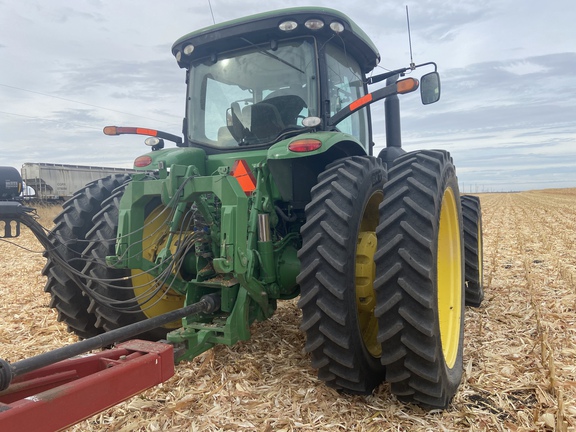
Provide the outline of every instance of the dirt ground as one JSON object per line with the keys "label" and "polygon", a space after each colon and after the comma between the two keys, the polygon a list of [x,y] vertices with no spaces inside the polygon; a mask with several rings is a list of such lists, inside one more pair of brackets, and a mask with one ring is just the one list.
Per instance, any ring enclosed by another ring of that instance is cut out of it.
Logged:
{"label": "dirt ground", "polygon": [[[282,303],[277,314],[267,321],[253,325],[253,339],[231,347],[219,346],[193,360],[177,365],[175,376],[165,383],[68,429],[72,431],[399,431],[576,431],[576,247],[576,188],[515,193],[480,195],[483,208],[485,300],[479,309],[467,308],[464,356],[465,371],[461,387],[448,410],[427,412],[416,407],[398,403],[384,383],[371,396],[348,396],[339,394],[319,382],[304,349],[304,337],[298,328],[300,317],[295,301]],[[49,307],[50,296],[43,292],[45,278],[40,274],[44,263],[39,244],[25,227],[21,236],[12,242],[0,241],[0,357],[12,362],[76,341]],[[49,211],[44,210],[45,226],[49,226]]]}

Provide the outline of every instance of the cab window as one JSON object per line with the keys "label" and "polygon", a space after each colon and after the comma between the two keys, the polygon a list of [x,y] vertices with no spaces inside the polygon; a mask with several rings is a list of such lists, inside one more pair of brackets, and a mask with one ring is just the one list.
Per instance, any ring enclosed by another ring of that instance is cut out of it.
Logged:
{"label": "cab window", "polygon": [[[330,106],[330,117],[352,102],[366,94],[360,67],[356,61],[339,48],[333,45],[328,45],[325,50],[328,78],[328,86]],[[367,146],[369,140],[368,117],[367,107],[358,111],[346,118],[336,125],[339,131],[352,135],[365,145]]]}

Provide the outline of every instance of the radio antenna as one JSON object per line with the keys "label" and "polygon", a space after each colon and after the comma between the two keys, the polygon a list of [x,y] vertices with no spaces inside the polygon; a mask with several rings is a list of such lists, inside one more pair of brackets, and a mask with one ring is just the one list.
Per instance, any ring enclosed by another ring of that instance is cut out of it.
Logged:
{"label": "radio antenna", "polygon": [[211,2],[212,1],[208,0],[208,2],[212,18],[213,22],[213,24],[217,24],[216,23],[213,12]]}
{"label": "radio antenna", "polygon": [[407,21],[408,37],[409,41],[410,61],[410,69],[414,70],[416,65],[413,61],[412,45],[411,40],[411,33],[409,17],[408,5],[406,5],[406,17]]}

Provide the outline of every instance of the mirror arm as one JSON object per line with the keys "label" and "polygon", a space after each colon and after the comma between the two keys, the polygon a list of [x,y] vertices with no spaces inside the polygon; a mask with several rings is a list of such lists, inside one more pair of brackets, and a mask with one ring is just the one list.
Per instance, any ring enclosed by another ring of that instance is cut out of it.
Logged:
{"label": "mirror arm", "polygon": [[424,66],[433,65],[434,67],[434,72],[437,72],[437,64],[434,62],[427,62],[425,63],[424,63],[414,66],[413,70]]}
{"label": "mirror arm", "polygon": [[402,76],[406,71],[410,70],[414,70],[421,67],[430,65],[434,65],[434,71],[437,72],[437,66],[435,62],[427,62],[421,64],[410,67],[397,69],[397,70],[390,71],[382,74],[367,78],[366,82],[369,85],[377,83],[386,80],[386,79],[398,74],[398,75]]}
{"label": "mirror arm", "polygon": [[370,85],[370,84],[374,84],[385,80],[395,75],[401,75],[405,72],[411,68],[402,68],[396,70],[390,71],[382,74],[367,78],[366,82]]}

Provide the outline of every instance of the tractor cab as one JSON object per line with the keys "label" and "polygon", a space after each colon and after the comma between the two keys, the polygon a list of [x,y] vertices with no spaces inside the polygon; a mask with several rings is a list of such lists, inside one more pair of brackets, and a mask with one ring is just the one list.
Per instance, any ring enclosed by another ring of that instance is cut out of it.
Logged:
{"label": "tractor cab", "polygon": [[373,69],[379,61],[379,53],[368,37],[346,16],[336,11],[322,8],[297,8],[266,13],[218,25],[186,35],[175,43],[172,50],[180,66],[187,69],[188,91],[186,117],[184,124],[185,146],[199,146],[209,153],[216,151],[238,151],[238,146],[265,147],[286,138],[309,130],[322,131],[333,130],[352,135],[368,153],[370,138],[370,122],[368,109],[355,112],[335,124],[329,120],[337,113],[368,93],[365,73]]}

